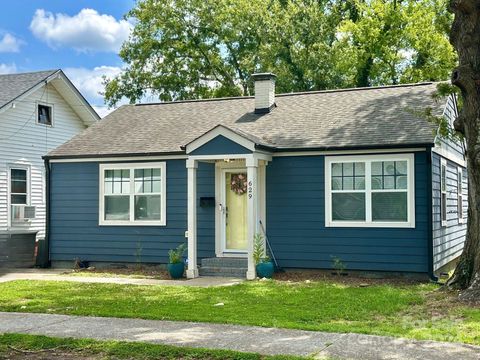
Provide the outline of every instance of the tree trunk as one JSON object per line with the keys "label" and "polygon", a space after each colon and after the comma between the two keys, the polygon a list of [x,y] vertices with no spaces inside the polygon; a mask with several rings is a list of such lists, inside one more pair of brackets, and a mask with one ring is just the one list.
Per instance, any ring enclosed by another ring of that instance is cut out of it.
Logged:
{"label": "tree trunk", "polygon": [[468,179],[469,189],[468,201],[469,205],[467,230],[465,246],[453,276],[447,285],[451,287],[464,290],[459,297],[464,301],[480,301],[480,295],[480,2],[476,0],[451,0],[450,5],[450,10],[455,16],[450,35],[450,41],[457,51],[459,59],[459,64],[452,74],[452,83],[461,90],[463,101],[463,106],[458,117],[455,122],[455,129],[464,135],[467,146]]}

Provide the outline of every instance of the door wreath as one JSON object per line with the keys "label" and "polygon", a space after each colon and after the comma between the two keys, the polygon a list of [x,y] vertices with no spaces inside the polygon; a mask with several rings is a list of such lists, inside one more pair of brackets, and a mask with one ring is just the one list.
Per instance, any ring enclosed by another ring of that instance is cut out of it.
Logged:
{"label": "door wreath", "polygon": [[238,174],[232,174],[231,177],[231,190],[237,194],[238,195],[242,195],[246,193],[247,191],[247,177],[244,173],[240,173]]}

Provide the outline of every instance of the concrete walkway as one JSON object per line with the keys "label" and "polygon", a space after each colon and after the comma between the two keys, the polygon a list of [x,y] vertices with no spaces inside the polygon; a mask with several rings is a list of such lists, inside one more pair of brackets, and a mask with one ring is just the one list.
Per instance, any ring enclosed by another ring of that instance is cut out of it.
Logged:
{"label": "concrete walkway", "polygon": [[212,287],[210,286],[228,286],[240,283],[244,280],[237,278],[213,277],[201,277],[189,280],[163,280],[143,278],[123,277],[109,277],[89,276],[71,275],[65,274],[66,270],[62,269],[0,269],[0,283],[9,281],[22,280],[37,280],[60,281],[67,281],[85,283],[102,283],[119,284],[142,285],[160,285],[183,286]]}
{"label": "concrete walkway", "polygon": [[369,360],[390,359],[401,359],[442,360],[449,359],[480,360],[480,347],[461,344],[426,341],[417,341],[386,337],[354,334],[342,334],[233,325],[128,319],[21,313],[0,313],[0,332],[33,334],[60,337],[87,338],[102,340],[112,340],[133,341],[215,349],[225,349],[266,354],[312,355],[318,359],[324,358]]}

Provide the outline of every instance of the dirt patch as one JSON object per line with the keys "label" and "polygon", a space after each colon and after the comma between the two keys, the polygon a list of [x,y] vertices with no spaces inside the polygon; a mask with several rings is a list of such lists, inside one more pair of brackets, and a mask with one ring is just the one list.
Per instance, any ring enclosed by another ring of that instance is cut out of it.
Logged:
{"label": "dirt patch", "polygon": [[147,266],[142,265],[138,266],[112,267],[105,267],[99,268],[91,267],[83,269],[76,269],[68,271],[61,275],[82,276],[111,277],[117,277],[140,278],[146,279],[167,280],[171,279],[167,271],[159,266]]}
{"label": "dirt patch", "polygon": [[52,359],[81,360],[93,360],[106,359],[105,355],[101,354],[89,354],[81,352],[58,350],[53,349],[49,350],[29,351],[16,349],[18,350],[10,350],[5,354],[0,354],[0,360],[47,360]]}
{"label": "dirt patch", "polygon": [[335,271],[329,270],[288,270],[284,272],[279,272],[274,274],[274,279],[278,281],[293,282],[323,281],[346,285],[361,286],[380,285],[384,284],[389,285],[410,285],[424,283],[428,281],[428,279],[421,277],[407,277],[400,274],[368,273],[346,271],[346,275],[331,274]]}

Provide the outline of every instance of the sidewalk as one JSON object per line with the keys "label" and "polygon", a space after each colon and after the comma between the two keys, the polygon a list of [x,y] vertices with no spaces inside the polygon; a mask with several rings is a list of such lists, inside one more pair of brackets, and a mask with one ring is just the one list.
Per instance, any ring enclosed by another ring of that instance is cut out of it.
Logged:
{"label": "sidewalk", "polygon": [[67,281],[85,283],[100,283],[117,284],[140,285],[160,285],[183,286],[196,286],[200,287],[221,286],[228,286],[240,283],[244,280],[237,278],[213,277],[203,277],[187,280],[162,280],[143,278],[121,277],[104,277],[71,275],[65,274],[65,270],[60,269],[0,269],[0,283],[9,281],[22,280],[37,280],[60,281]]}
{"label": "sidewalk", "polygon": [[225,349],[266,354],[313,355],[318,359],[324,358],[370,360],[389,359],[401,359],[442,360],[451,359],[474,360],[480,359],[480,347],[454,343],[445,343],[429,341],[416,341],[388,337],[353,334],[341,334],[233,325],[128,319],[21,313],[0,313],[0,332],[32,334],[59,337],[88,338],[100,340],[110,340],[133,341],[182,346],[216,349]]}

